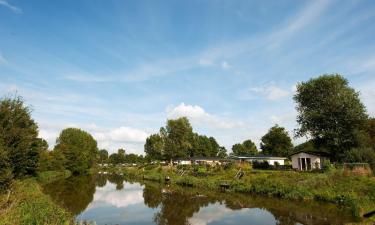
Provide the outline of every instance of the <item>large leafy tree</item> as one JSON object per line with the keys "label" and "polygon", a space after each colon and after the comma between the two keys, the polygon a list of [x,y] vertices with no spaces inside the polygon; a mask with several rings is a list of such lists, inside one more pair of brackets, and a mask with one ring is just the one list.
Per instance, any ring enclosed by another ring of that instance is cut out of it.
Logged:
{"label": "large leafy tree", "polygon": [[76,128],[67,128],[62,131],[57,139],[56,143],[55,150],[61,152],[65,159],[65,167],[69,170],[76,174],[82,174],[88,171],[95,163],[98,152],[97,143],[95,139],[88,133],[80,129]]}
{"label": "large leafy tree", "polygon": [[241,156],[247,156],[254,155],[258,154],[258,150],[255,144],[255,143],[250,140],[245,140],[242,144],[238,143],[239,144],[234,144],[232,147],[232,151],[234,155]]}
{"label": "large leafy tree", "polygon": [[148,137],[144,146],[144,150],[147,156],[148,156],[152,159],[156,159],[160,160],[163,159],[164,149],[165,145],[165,141],[162,136],[162,135],[158,133],[159,134],[153,134]]}
{"label": "large leafy tree", "polygon": [[22,98],[18,96],[11,98],[3,98],[0,102],[0,137],[3,147],[3,153],[8,158],[13,174],[16,178],[35,173],[38,164],[40,145],[38,137],[38,127],[34,120],[31,117],[31,109],[27,106],[25,106]]}
{"label": "large leafy tree", "polygon": [[165,153],[165,157],[169,160],[174,159],[180,157],[187,157],[189,149],[191,149],[192,145],[190,141],[193,134],[192,128],[189,121],[186,117],[182,117],[174,120],[172,119],[167,121],[167,125],[165,129],[166,134]]}
{"label": "large leafy tree", "polygon": [[356,134],[358,130],[362,130],[368,117],[364,106],[359,99],[359,93],[349,86],[347,80],[339,74],[333,74],[329,75],[323,75],[298,84],[296,93],[293,99],[296,101],[298,114],[297,121],[300,125],[296,133],[297,136],[312,136],[315,146],[329,149],[336,160],[340,160],[347,151],[356,146]]}
{"label": "large leafy tree", "polygon": [[261,142],[260,146],[263,154],[277,156],[283,157],[287,157],[291,152],[293,147],[292,141],[287,131],[282,127],[278,127],[280,126],[276,125],[272,127],[271,127],[267,133],[261,138]]}

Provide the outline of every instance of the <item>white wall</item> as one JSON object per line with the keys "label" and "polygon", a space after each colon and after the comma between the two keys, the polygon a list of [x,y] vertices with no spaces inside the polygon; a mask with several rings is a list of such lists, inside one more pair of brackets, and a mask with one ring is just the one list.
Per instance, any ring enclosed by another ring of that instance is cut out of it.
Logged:
{"label": "white wall", "polygon": [[[298,164],[299,157],[300,158],[310,158],[311,160],[311,168],[313,169],[321,169],[323,161],[326,158],[304,153],[300,153],[292,156],[292,168],[295,169],[299,169]],[[316,168],[316,164],[320,165]]]}
{"label": "white wall", "polygon": [[276,159],[278,160],[267,160],[270,165],[275,165],[275,162],[278,162],[279,165],[284,165],[284,160],[280,159]]}

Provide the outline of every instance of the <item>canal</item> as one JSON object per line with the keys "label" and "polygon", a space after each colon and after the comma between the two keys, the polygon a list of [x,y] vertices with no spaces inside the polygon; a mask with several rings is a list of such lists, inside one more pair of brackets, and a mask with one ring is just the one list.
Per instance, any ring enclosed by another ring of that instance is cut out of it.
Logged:
{"label": "canal", "polygon": [[43,186],[44,191],[51,196],[56,203],[64,207],[75,215],[78,222],[90,222],[96,224],[124,224],[128,225],[135,224],[160,224],[181,225],[185,224],[200,225],[243,224],[266,225],[285,225],[304,224],[309,225],[342,224],[355,221],[349,212],[332,204],[313,202],[297,202],[257,196],[247,194],[227,193],[201,190],[176,186],[170,186],[154,182],[150,182],[130,180],[118,175],[98,175],[94,176],[88,176],[72,177]]}

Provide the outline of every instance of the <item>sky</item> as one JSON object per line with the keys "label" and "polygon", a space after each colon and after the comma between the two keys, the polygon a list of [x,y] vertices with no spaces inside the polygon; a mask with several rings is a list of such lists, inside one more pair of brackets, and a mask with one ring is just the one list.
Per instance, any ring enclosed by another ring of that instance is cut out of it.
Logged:
{"label": "sky", "polygon": [[[189,118],[195,132],[213,137],[229,150],[233,144],[252,139],[259,147],[260,139],[274,123],[285,127],[293,138],[293,132],[298,126],[295,121],[297,113],[293,99],[296,84],[324,74],[340,73],[348,80],[350,85],[357,90],[370,116],[375,116],[375,1],[366,0],[263,1],[211,0],[168,1],[136,0],[132,1],[108,0],[77,0],[55,1],[0,0],[0,96],[21,95],[32,110],[32,116],[39,125],[39,135],[47,140],[52,149],[61,130],[68,127],[78,127],[91,133],[98,142],[99,147],[113,152],[120,148],[125,148],[127,152],[141,154],[146,137],[157,132],[161,126],[165,126],[166,120],[185,116]],[[302,143],[302,139],[292,139],[295,144]]]}

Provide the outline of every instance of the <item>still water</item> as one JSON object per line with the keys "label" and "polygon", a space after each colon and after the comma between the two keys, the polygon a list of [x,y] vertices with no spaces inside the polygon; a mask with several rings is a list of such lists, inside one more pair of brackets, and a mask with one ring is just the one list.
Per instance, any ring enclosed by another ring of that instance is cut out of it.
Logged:
{"label": "still water", "polygon": [[44,191],[52,197],[56,203],[61,205],[76,215],[77,221],[93,221],[97,224],[124,224],[128,225],[135,224],[144,224],[181,225],[185,224],[200,225],[243,224],[266,225],[284,225],[305,224],[309,225],[338,224],[354,221],[349,212],[338,208],[333,205],[314,202],[295,202],[249,195],[230,193],[224,193],[212,191],[204,191],[192,188],[184,188],[176,186],[167,186],[153,182],[136,182],[117,175],[98,175],[94,176],[73,177],[44,186]]}

